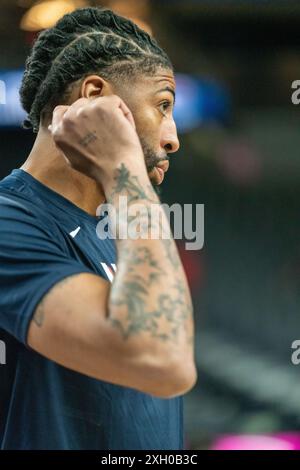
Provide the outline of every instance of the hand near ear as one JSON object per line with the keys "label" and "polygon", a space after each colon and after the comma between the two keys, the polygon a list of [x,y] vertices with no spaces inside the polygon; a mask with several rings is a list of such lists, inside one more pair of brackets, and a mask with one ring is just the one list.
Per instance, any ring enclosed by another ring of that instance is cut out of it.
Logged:
{"label": "hand near ear", "polygon": [[93,98],[83,98],[79,99],[69,106],[58,106],[54,109],[52,123],[50,129],[55,143],[67,159],[71,167],[103,183],[108,179],[112,178],[115,169],[123,162],[129,160],[133,162],[138,171],[146,171],[144,157],[139,138],[137,134],[133,115],[121,98],[115,95]]}

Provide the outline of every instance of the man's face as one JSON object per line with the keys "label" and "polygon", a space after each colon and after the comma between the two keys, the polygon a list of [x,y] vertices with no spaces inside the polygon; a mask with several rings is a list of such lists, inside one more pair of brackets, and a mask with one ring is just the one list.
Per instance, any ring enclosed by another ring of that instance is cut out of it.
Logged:
{"label": "man's face", "polygon": [[169,154],[178,151],[179,145],[176,126],[173,117],[173,111],[175,99],[175,79],[172,71],[168,69],[163,69],[159,68],[154,76],[141,75],[137,78],[128,86],[124,85],[117,87],[116,91],[130,109],[133,115],[138,133],[144,153],[146,165],[152,185],[159,185],[163,181],[164,175],[169,166]]}

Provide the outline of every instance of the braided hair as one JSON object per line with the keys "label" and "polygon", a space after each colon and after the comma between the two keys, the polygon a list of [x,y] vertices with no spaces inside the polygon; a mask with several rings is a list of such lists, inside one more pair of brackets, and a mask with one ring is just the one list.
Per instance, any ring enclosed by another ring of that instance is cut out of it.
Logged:
{"label": "braided hair", "polygon": [[23,125],[27,128],[32,128],[34,132],[38,132],[40,119],[43,112],[53,110],[57,104],[64,104],[70,92],[71,84],[93,73],[99,73],[104,79],[113,80],[121,80],[138,72],[151,74],[160,66],[172,69],[171,61],[154,39],[131,21],[114,13],[111,10],[89,7],[76,10],[60,19],[55,26],[40,33],[27,60],[20,92],[21,103],[28,116]]}

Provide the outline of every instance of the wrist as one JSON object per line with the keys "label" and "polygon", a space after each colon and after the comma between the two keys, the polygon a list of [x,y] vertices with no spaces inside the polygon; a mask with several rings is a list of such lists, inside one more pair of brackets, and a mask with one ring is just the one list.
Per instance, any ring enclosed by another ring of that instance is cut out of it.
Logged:
{"label": "wrist", "polygon": [[125,158],[111,165],[104,169],[102,168],[96,171],[95,179],[102,185],[106,197],[110,197],[111,194],[117,191],[122,194],[124,189],[126,193],[126,188],[130,182],[137,182],[139,186],[145,187],[149,185],[150,181],[144,160],[140,162],[138,158]]}

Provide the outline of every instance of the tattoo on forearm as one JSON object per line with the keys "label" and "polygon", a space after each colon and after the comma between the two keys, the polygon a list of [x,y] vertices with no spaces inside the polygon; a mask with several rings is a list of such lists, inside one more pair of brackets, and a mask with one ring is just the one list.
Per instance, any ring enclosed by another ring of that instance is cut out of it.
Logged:
{"label": "tattoo on forearm", "polygon": [[[164,249],[164,260],[155,259],[153,252],[144,244],[133,248],[130,242],[122,241],[119,247],[119,257],[118,270],[111,288],[110,299],[110,311],[109,320],[120,332],[123,338],[127,339],[142,332],[147,332],[152,336],[164,342],[169,341],[176,342],[180,333],[184,333],[186,337],[186,343],[188,347],[193,345],[192,317],[193,309],[187,286],[185,284],[184,272],[180,269],[181,264],[175,243],[171,234],[168,238],[162,238],[162,245]],[[115,174],[115,185],[109,196],[109,202],[114,202],[117,196],[125,194],[128,198],[128,205],[133,202],[144,202],[147,209],[148,217],[137,216],[142,227],[142,233],[148,233],[154,224],[159,224],[160,234],[163,233],[162,221],[156,222],[151,219],[150,209],[152,204],[159,204],[159,200],[150,184],[148,188],[141,184],[137,176],[133,176],[123,162]],[[173,271],[172,280],[167,279],[170,269],[163,269],[164,264],[172,267]],[[168,291],[161,288],[165,280],[169,284]],[[149,300],[149,292],[153,292],[153,298]],[[135,217],[129,217],[128,222],[132,221]]]}
{"label": "tattoo on forearm", "polygon": [[[122,263],[125,263],[127,271],[126,278],[122,278],[119,283],[117,275],[113,284],[111,294],[111,305],[114,307],[119,307],[122,313],[121,317],[109,317],[111,322],[121,333],[124,339],[126,339],[141,332],[148,332],[154,337],[163,341],[176,340],[180,331],[187,329],[187,324],[192,314],[192,308],[187,298],[185,290],[179,279],[172,285],[169,293],[160,294],[159,290],[165,274],[159,263],[155,260],[149,249],[145,247],[141,247],[133,252],[127,252],[122,259]],[[146,308],[147,298],[149,294],[149,288],[156,284],[158,295],[153,300],[154,307],[150,310]]]}
{"label": "tattoo on forearm", "polygon": [[[118,170],[117,168],[116,174],[114,179],[116,183],[114,188],[109,198],[109,202],[112,202],[117,195],[124,194],[128,196],[128,204],[137,200],[144,200],[150,203],[159,204],[159,201],[151,185],[149,185],[145,190],[136,176],[132,176],[123,162]],[[180,260],[173,237],[172,236],[166,239],[162,238],[166,254],[174,269],[178,269],[180,266]],[[151,206],[148,205],[144,207],[147,211],[147,219],[145,224],[141,219],[142,228],[140,231],[141,236],[146,233],[150,232],[153,223],[151,217]],[[159,233],[163,233],[162,219],[159,219]],[[129,217],[128,222],[130,223],[137,217],[133,217]],[[139,219],[142,216],[138,215]]]}

